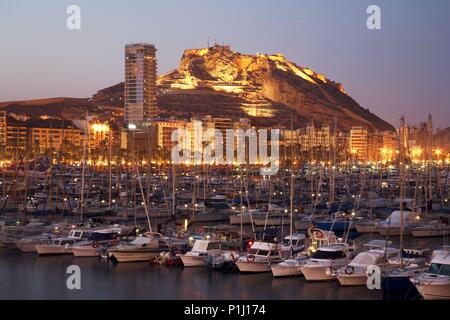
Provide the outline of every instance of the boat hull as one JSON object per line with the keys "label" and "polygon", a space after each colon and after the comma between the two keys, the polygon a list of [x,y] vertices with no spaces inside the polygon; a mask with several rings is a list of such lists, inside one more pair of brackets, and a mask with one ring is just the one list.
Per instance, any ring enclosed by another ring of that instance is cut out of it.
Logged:
{"label": "boat hull", "polygon": [[83,246],[79,247],[73,247],[72,250],[73,255],[79,257],[95,257],[99,255],[98,250],[95,248],[91,246]]}
{"label": "boat hull", "polygon": [[[241,217],[237,215],[231,215],[230,217],[229,215],[230,224],[235,225],[240,225],[241,223]],[[242,224],[251,224],[251,221],[250,216],[246,215],[245,214],[242,218]]]}
{"label": "boat hull", "polygon": [[377,232],[377,229],[378,225],[376,224],[360,224],[356,223],[355,226],[358,233],[373,233]]}
{"label": "boat hull", "polygon": [[330,266],[304,265],[301,270],[306,280],[311,281],[330,281],[335,279],[335,276],[332,274]]}
{"label": "boat hull", "polygon": [[205,266],[205,257],[203,256],[196,256],[180,255],[182,262],[184,267],[200,267]]}
{"label": "boat hull", "polygon": [[436,230],[413,230],[415,229],[411,230],[411,235],[412,233],[413,237],[439,237],[444,236],[450,234],[450,229]]}
{"label": "boat hull", "polygon": [[274,277],[290,277],[301,276],[302,274],[301,267],[299,266],[279,267],[281,266],[272,266],[271,269],[272,273]]}
{"label": "boat hull", "polygon": [[272,226],[285,225],[289,225],[290,223],[289,219],[287,218],[281,219],[283,218],[268,218],[267,220],[264,218],[254,218],[253,221],[255,226]]}
{"label": "boat hull", "polygon": [[361,273],[357,274],[353,273],[355,274],[343,274],[337,275],[337,279],[339,282],[341,286],[366,286],[367,284],[367,276],[365,273]]}
{"label": "boat hull", "polygon": [[134,250],[133,251],[125,250],[111,250],[107,253],[110,258],[114,258],[117,262],[149,262],[157,256],[159,256],[161,251]]}
{"label": "boat hull", "polygon": [[239,261],[235,263],[241,273],[258,273],[271,272],[271,268],[268,262],[255,262]]}
{"label": "boat hull", "polygon": [[347,231],[349,228],[352,229],[355,227],[353,221],[338,221],[332,222],[334,221],[326,222],[320,222],[320,221],[316,223],[316,228],[327,231],[342,232]]}
{"label": "boat hull", "polygon": [[423,296],[425,300],[446,300],[450,299],[450,283],[446,283],[448,284],[424,284],[416,285],[416,287],[421,295]]}
{"label": "boat hull", "polygon": [[[377,230],[380,235],[385,236],[400,236],[400,228],[398,227],[378,227]],[[410,233],[410,231],[409,230],[405,228],[403,234],[405,235],[409,235]]]}
{"label": "boat hull", "polygon": [[38,254],[41,255],[61,255],[68,254],[72,253],[71,249],[64,246],[46,245],[36,245],[35,247]]}
{"label": "boat hull", "polygon": [[36,247],[36,243],[16,243],[16,245],[21,252],[26,253],[37,253]]}

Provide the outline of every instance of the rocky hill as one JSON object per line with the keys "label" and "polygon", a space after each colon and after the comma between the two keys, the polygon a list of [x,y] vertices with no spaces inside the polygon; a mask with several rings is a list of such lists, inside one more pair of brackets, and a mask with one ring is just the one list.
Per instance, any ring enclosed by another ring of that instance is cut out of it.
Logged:
{"label": "rocky hill", "polygon": [[[232,51],[229,46],[215,46],[210,48],[185,50],[178,68],[158,78],[158,105],[162,116],[174,115],[181,117],[189,117],[195,115],[209,115],[232,118],[249,117],[255,126],[270,126],[289,127],[292,113],[294,116],[295,126],[300,126],[312,121],[318,124],[332,124],[336,115],[339,128],[347,129],[357,124],[372,130],[395,130],[392,126],[367,110],[363,108],[346,93],[342,85],[331,80],[324,75],[289,61],[283,55],[247,55]],[[50,112],[63,116],[74,114],[80,115],[80,109],[87,109],[91,112],[120,114],[123,104],[123,82],[114,86],[99,91],[90,99],[49,99],[47,104],[28,102],[20,102],[0,104],[0,109],[14,110],[32,115]]]}

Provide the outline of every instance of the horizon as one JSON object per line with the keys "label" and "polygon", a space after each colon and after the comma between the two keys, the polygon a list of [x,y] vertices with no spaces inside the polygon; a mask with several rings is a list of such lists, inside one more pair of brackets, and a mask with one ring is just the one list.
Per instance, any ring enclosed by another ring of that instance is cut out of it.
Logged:
{"label": "horizon", "polygon": [[[0,101],[5,102],[65,97],[76,98],[89,98],[97,91],[124,81],[124,48],[127,43],[146,42],[154,44],[157,50],[159,76],[176,68],[185,49],[208,47],[206,42],[231,45],[232,49],[245,54],[260,52],[271,54],[281,53],[290,61],[324,74],[331,80],[342,83],[348,94],[362,106],[397,128],[400,116],[406,115],[406,123],[417,124],[425,120],[431,112],[436,129],[450,127],[450,97],[446,92],[450,79],[450,66],[447,62],[450,51],[450,27],[446,23],[450,10],[450,2],[443,0],[430,2],[408,1],[377,1],[382,13],[382,30],[368,30],[365,25],[367,17],[366,10],[371,1],[348,0],[338,3],[326,1],[298,1],[286,0],[276,4],[265,1],[214,3],[203,1],[192,3],[174,0],[167,3],[156,1],[149,3],[137,0],[125,4],[117,1],[98,1],[94,4],[84,0],[76,1],[82,11],[82,30],[70,31],[65,28],[66,10],[71,1],[61,1],[56,4],[47,0],[32,4],[26,1],[0,2],[0,11],[6,14],[0,21],[0,29],[16,31],[2,34],[2,42],[10,44],[1,53]],[[217,20],[215,16],[218,11],[228,19]],[[29,59],[30,46],[33,51],[33,59]],[[153,9],[157,14],[148,16]],[[241,10],[233,10],[238,4]],[[41,74],[47,75],[44,82]]]}

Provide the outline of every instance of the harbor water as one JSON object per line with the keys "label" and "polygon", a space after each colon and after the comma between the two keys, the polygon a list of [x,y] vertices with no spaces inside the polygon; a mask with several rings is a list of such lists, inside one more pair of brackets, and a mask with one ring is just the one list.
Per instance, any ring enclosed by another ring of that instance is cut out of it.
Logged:
{"label": "harbor water", "polygon": [[[225,273],[204,268],[190,268],[161,266],[148,263],[127,263],[117,264],[97,258],[78,258],[71,255],[47,257],[39,257],[34,254],[25,254],[13,249],[0,249],[0,299],[62,299],[66,300],[79,299],[123,300],[136,299],[154,300],[158,299],[191,300],[217,300],[221,299],[232,300],[288,300],[311,299],[382,299],[381,291],[369,291],[366,287],[348,288],[340,287],[337,282],[306,282],[304,278],[292,278],[274,279],[271,273],[254,274]],[[66,271],[70,265],[78,265],[81,270],[81,290],[69,290],[66,283],[69,276]]]}

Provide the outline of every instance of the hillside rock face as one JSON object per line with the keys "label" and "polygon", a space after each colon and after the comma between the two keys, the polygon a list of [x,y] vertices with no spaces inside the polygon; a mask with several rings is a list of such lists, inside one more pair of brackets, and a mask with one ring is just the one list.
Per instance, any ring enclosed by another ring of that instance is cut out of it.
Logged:
{"label": "hillside rock face", "polygon": [[[236,119],[243,117],[250,118],[253,126],[266,127],[290,128],[292,114],[295,128],[314,121],[315,125],[328,124],[333,125],[335,115],[340,129],[348,130],[356,124],[371,130],[395,130],[392,126],[363,108],[346,93],[343,86],[310,69],[298,66],[279,54],[275,55],[258,54],[254,55],[245,55],[231,50],[230,46],[216,46],[208,48],[185,50],[178,68],[158,78],[158,103],[161,117],[174,116],[184,118],[206,115]],[[84,111],[118,119],[123,113],[123,102],[124,84],[122,83],[98,91],[91,99],[62,98],[21,102],[0,103],[0,108],[12,112],[27,114],[31,117],[47,114],[57,117],[71,118],[84,117]]]}
{"label": "hillside rock face", "polygon": [[162,91],[159,101],[160,111],[180,112],[198,114],[212,114],[218,116],[249,117],[254,124],[261,126],[272,126],[289,127],[291,114],[294,113],[296,126],[313,121],[317,124],[333,124],[335,114],[340,128],[347,129],[355,125],[360,125],[370,130],[395,130],[391,125],[364,109],[347,94],[341,84],[334,82],[310,69],[297,66],[280,55],[244,55],[231,50],[229,46],[216,46],[205,49],[191,49],[184,52],[179,68],[159,78],[158,84]]}

